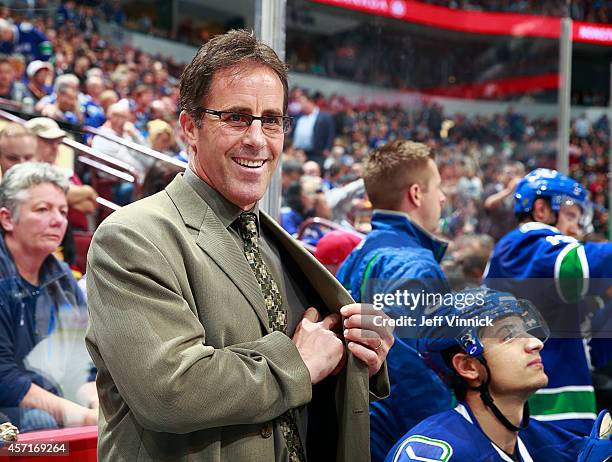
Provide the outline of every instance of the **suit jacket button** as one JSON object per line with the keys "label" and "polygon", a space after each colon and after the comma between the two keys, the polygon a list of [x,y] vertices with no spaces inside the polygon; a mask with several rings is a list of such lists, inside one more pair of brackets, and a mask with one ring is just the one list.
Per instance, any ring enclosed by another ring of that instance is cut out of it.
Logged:
{"label": "suit jacket button", "polygon": [[261,428],[260,433],[262,437],[262,438],[266,438],[266,439],[271,437],[273,429],[272,424],[266,424]]}

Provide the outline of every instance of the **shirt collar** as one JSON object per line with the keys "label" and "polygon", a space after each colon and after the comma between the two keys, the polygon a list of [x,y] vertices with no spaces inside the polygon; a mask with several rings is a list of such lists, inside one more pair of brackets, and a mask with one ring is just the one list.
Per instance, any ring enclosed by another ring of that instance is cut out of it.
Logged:
{"label": "shirt collar", "polygon": [[320,107],[316,106],[315,107],[311,113],[309,114],[307,114],[303,113],[303,117],[304,117],[307,119],[312,119],[316,118],[320,111]]}
{"label": "shirt collar", "polygon": [[[204,181],[191,170],[191,168],[186,168],[184,175],[184,179],[208,205],[220,220],[225,228],[229,228],[244,210],[229,201],[216,190]],[[259,215],[258,202],[249,212],[253,213],[257,216],[258,229],[259,227]]]}
{"label": "shirt collar", "polygon": [[[484,437],[489,440],[490,443],[504,461],[511,462],[517,458],[509,455],[493,442],[483,430],[470,407],[466,401],[460,401],[454,410],[480,430]],[[515,447],[515,454],[519,455],[519,460],[524,462],[533,461],[528,451],[520,437],[517,434],[517,441]]]}
{"label": "shirt collar", "polygon": [[448,242],[436,236],[413,221],[408,214],[403,212],[383,209],[374,209],[372,216],[373,221],[376,216],[379,220],[392,221],[396,223],[401,223],[400,226],[404,227],[407,233],[417,240],[422,246],[431,250],[437,262],[441,261],[448,246]]}
{"label": "shirt collar", "polygon": [[407,213],[393,210],[381,209],[374,209],[372,213],[387,215],[394,215],[398,217],[402,217],[406,218],[409,222],[416,226],[418,226],[413,222],[410,217]]}

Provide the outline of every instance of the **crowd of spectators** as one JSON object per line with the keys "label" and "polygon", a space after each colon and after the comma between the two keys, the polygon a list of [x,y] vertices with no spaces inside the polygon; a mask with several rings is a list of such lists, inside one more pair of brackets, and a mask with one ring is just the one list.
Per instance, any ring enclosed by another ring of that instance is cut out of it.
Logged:
{"label": "crowd of spectators", "polygon": [[[46,116],[78,126],[87,125],[153,148],[170,156],[186,157],[177,119],[178,109],[178,91],[173,64],[126,45],[114,46],[98,33],[92,6],[78,6],[74,1],[65,1],[55,14],[44,13],[28,20],[27,10],[2,10],[3,20],[27,28],[47,46],[30,49],[36,59],[26,62],[17,54],[0,56],[0,96],[17,102]],[[383,107],[355,105],[336,95],[326,99],[320,96],[314,99],[323,114],[330,114],[334,127],[333,137],[327,121],[324,135],[326,139],[316,160],[334,180],[327,180],[326,187],[344,177],[347,183],[358,178],[361,161],[370,149],[397,138],[407,138],[430,143],[438,153],[438,162],[448,197],[443,230],[449,235],[489,232],[490,221],[481,205],[487,196],[504,189],[503,168],[510,161],[523,162],[526,169],[538,166],[553,166],[556,152],[556,126],[554,120],[532,119],[513,110],[489,117],[459,115],[448,117],[439,105],[426,103],[420,108]],[[609,126],[607,118],[603,117],[593,123],[584,116],[573,121],[571,141],[571,173],[588,187],[599,210],[595,220],[596,230],[606,232],[605,214],[607,183],[605,154],[609,148]],[[143,180],[152,165],[151,159],[100,137],[85,139],[97,149],[130,164]],[[312,105],[299,88],[291,94],[290,113],[298,116]],[[130,191],[116,191],[114,199],[123,204],[134,199]],[[296,146],[287,145],[288,157],[295,156]],[[322,151],[326,155],[325,163],[320,157]]]}
{"label": "crowd of spectators", "polygon": [[[450,242],[450,250],[442,264],[448,277],[479,282],[495,242],[517,225],[514,213],[514,188],[519,179],[536,167],[556,168],[557,128],[555,119],[533,118],[512,109],[490,116],[448,115],[437,103],[425,103],[419,108],[385,107],[351,103],[345,98],[334,96],[328,98],[313,95],[319,109],[332,115],[336,129],[334,143],[321,168],[303,151],[290,144],[286,147],[283,171],[284,204],[281,222],[286,229],[316,248],[325,226],[318,224],[302,225],[307,218],[319,216],[353,227],[355,231],[366,233],[370,231],[371,205],[366,197],[360,176],[365,158],[372,149],[399,138],[411,139],[425,143],[434,149],[446,199],[442,213],[439,234]],[[594,206],[592,226],[581,238],[598,241],[605,240],[608,233],[608,170],[607,157],[610,147],[610,125],[606,114],[592,121],[583,113],[571,121],[570,146],[570,175],[581,182],[587,189]],[[299,114],[304,90],[296,88],[291,91],[289,109],[293,114]],[[327,251],[321,251],[324,259]]]}
{"label": "crowd of spectators", "polygon": [[575,20],[603,23],[609,23],[612,18],[612,5],[610,2],[601,0],[570,0],[569,5],[569,12],[566,0],[499,0],[494,2],[483,0],[422,0],[423,2],[455,9],[463,9],[479,11],[502,12],[543,15],[552,16],[564,16],[568,15]]}
{"label": "crowd of spectators", "polygon": [[[526,77],[558,72],[558,46],[551,40],[509,38],[492,41],[486,38],[472,37],[468,40],[454,40],[454,47],[447,47],[448,37],[415,33],[403,28],[384,27],[372,16],[355,27],[330,34],[322,34],[288,26],[286,50],[287,60],[292,70],[405,90],[417,90],[435,94],[451,89],[470,95],[463,87],[518,77]],[[74,24],[92,51],[80,52],[81,43],[68,45],[68,50],[56,50],[54,57],[62,68],[72,67],[82,84],[85,80],[84,69],[96,65],[106,72],[117,65],[117,59],[127,50],[123,46],[118,50],[100,36],[98,20],[103,19],[119,25],[135,23],[128,19],[119,2],[111,1],[63,2],[59,10],[49,7],[48,2],[38,0],[33,9],[3,9],[4,16],[11,14],[16,22],[25,17],[32,19],[35,31],[43,32],[51,38],[59,34],[58,39],[72,38],[69,31],[64,31],[64,23],[69,27]],[[605,105],[605,94],[597,89],[583,89],[573,93],[573,103],[588,105]],[[220,28],[212,28],[203,34],[196,34],[195,46],[207,40],[214,34],[239,25],[232,22]],[[539,101],[556,100],[556,91],[534,88],[529,96]],[[171,57],[160,59],[170,76],[179,77],[182,67]],[[496,91],[479,92],[478,98],[499,99],[500,95]],[[533,6],[535,12],[541,11],[529,2],[506,2],[513,5],[519,5],[526,11]],[[134,82],[122,83],[116,85],[123,90]],[[518,99],[525,95],[505,95],[504,98]],[[503,11],[505,2],[495,2]],[[70,55],[73,47],[80,56]],[[58,40],[50,40],[55,49]],[[44,47],[46,53],[50,53],[51,47]],[[133,54],[133,50],[128,53],[128,58]],[[106,52],[100,53],[102,47]]]}
{"label": "crowd of spectators", "polygon": [[[9,56],[0,60],[0,79],[4,97],[32,106],[44,115],[78,125],[90,125],[151,147],[172,156],[178,155],[183,148],[177,122],[177,86],[169,73],[167,64],[147,54],[126,46],[119,48],[108,44],[94,31],[87,40],[85,31],[67,21],[58,27],[50,15],[46,20],[39,18],[33,21],[33,28],[44,31],[53,47],[55,66],[41,59],[28,63],[25,76],[14,69]],[[487,217],[482,215],[480,204],[488,185],[496,185],[505,161],[513,159],[526,162],[528,168],[538,165],[552,165],[556,150],[556,130],[554,122],[542,119],[528,120],[526,116],[511,111],[491,117],[446,116],[438,105],[426,105],[421,109],[407,111],[399,107],[356,107],[336,96],[326,100],[319,98],[318,105],[333,115],[335,123],[335,155],[347,163],[353,173],[368,150],[389,140],[401,137],[430,142],[439,153],[440,168],[449,196],[444,229],[449,235],[486,231]],[[606,186],[604,154],[607,150],[608,119],[603,118],[585,131],[584,121],[581,117],[572,131],[572,173],[582,179],[592,192],[597,203],[604,206]],[[94,147],[131,164],[143,179],[151,165],[150,158],[96,136],[93,140]],[[294,92],[291,107],[295,115],[301,112],[301,96]],[[133,199],[132,194],[118,191],[113,199],[122,204]],[[605,220],[599,219],[596,223],[602,231]]]}
{"label": "crowd of spectators", "polygon": [[[117,2],[101,2],[95,7],[90,3],[84,6],[70,0],[61,3],[57,10],[39,1],[34,9],[22,8],[0,8],[0,31],[6,28],[15,39],[0,42],[6,54],[0,54],[0,97],[18,103],[24,112],[34,112],[72,126],[79,141],[86,142],[105,154],[109,154],[131,165],[142,182],[151,164],[151,159],[136,155],[131,150],[100,137],[82,136],[78,132],[82,126],[97,128],[104,134],[117,135],[172,156],[178,155],[183,148],[178,131],[178,96],[177,77],[182,69],[171,59],[164,59],[123,44],[118,46],[98,33],[98,20],[106,10],[108,18],[120,24],[122,16]],[[134,199],[131,192],[117,189],[113,199],[122,205]],[[26,29],[30,35],[22,34]]]}
{"label": "crowd of spectators", "polygon": [[[0,397],[0,408],[22,431],[97,423],[97,399],[89,357],[83,344],[86,315],[84,295],[75,278],[81,276],[79,271],[66,265],[75,263],[76,232],[89,232],[98,210],[98,194],[91,186],[82,184],[76,164],[57,166],[61,141],[68,134],[57,125],[69,128],[75,138],[119,159],[132,159],[135,172],[141,182],[152,162],[102,138],[85,135],[82,128],[86,125],[124,137],[174,156],[180,151],[172,141],[177,125],[178,92],[175,78],[170,75],[172,64],[127,46],[114,46],[99,35],[94,7],[66,0],[57,10],[40,1],[0,8],[0,94],[6,107],[21,111],[21,116],[31,119],[24,124],[3,122],[0,138],[2,241],[0,284],[3,288],[0,321],[3,393]],[[133,200],[132,190],[116,189],[112,198],[124,204]]]}
{"label": "crowd of spectators", "polygon": [[[505,190],[513,179],[536,167],[544,166],[554,168],[557,150],[557,129],[555,120],[540,118],[533,119],[512,109],[492,116],[447,115],[441,106],[435,103],[425,103],[421,108],[408,110],[398,107],[379,107],[352,104],[340,97],[315,98],[321,110],[332,113],[336,127],[336,137],[330,154],[324,164],[334,180],[327,184],[349,183],[355,179],[361,162],[371,149],[397,138],[411,139],[427,143],[435,149],[447,199],[442,230],[448,238],[465,234],[486,233],[497,239],[508,229],[496,230],[500,222],[490,210],[497,209],[498,203],[486,205],[486,199]],[[608,118],[604,115],[593,122],[584,115],[572,120],[570,139],[570,174],[583,183],[590,193],[595,206],[594,231],[607,233],[607,154],[610,147]],[[299,111],[296,101],[301,90],[294,89],[289,110]],[[305,155],[290,146],[287,152],[298,160]],[[500,203],[512,203],[512,194],[507,192]]]}

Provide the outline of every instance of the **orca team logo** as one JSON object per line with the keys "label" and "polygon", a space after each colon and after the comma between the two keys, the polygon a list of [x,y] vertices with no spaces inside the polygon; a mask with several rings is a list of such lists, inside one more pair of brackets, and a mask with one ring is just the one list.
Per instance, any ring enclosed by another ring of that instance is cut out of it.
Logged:
{"label": "orca team logo", "polygon": [[413,435],[404,441],[397,449],[392,462],[400,460],[414,462],[448,462],[453,454],[452,446],[443,440],[438,440],[419,435]]}
{"label": "orca team logo", "polygon": [[469,356],[473,357],[481,355],[483,352],[482,344],[481,346],[474,338],[470,332],[468,332],[460,338],[460,342],[464,350],[467,352]]}

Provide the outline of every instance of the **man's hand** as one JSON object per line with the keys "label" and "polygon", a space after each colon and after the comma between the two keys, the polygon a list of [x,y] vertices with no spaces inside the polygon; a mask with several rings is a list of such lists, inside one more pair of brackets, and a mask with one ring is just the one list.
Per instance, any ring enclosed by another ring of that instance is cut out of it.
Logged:
{"label": "man's hand", "polygon": [[4,423],[0,423],[0,442],[8,443],[7,442],[17,441],[19,431],[17,427],[13,425],[9,422],[5,422],[2,418],[0,421]]}
{"label": "man's hand", "polygon": [[341,328],[341,317],[337,314],[332,314],[322,319],[318,311],[311,306],[305,312],[301,321],[297,326],[292,339],[310,373],[311,383],[316,384],[331,374],[337,371],[342,362],[345,352],[343,343],[336,332]]}
{"label": "man's hand", "polygon": [[345,317],[344,324],[344,338],[349,342],[348,347],[353,355],[368,365],[370,378],[377,373],[385,360],[388,352],[394,342],[393,329],[385,321],[390,318],[380,310],[375,309],[372,305],[366,304],[350,304],[341,308],[341,314]]}
{"label": "man's hand", "polygon": [[589,436],[584,438],[583,448],[578,457],[577,462],[597,462],[610,461],[609,457],[612,453],[612,420],[607,410],[602,410],[595,421],[593,427]]}

